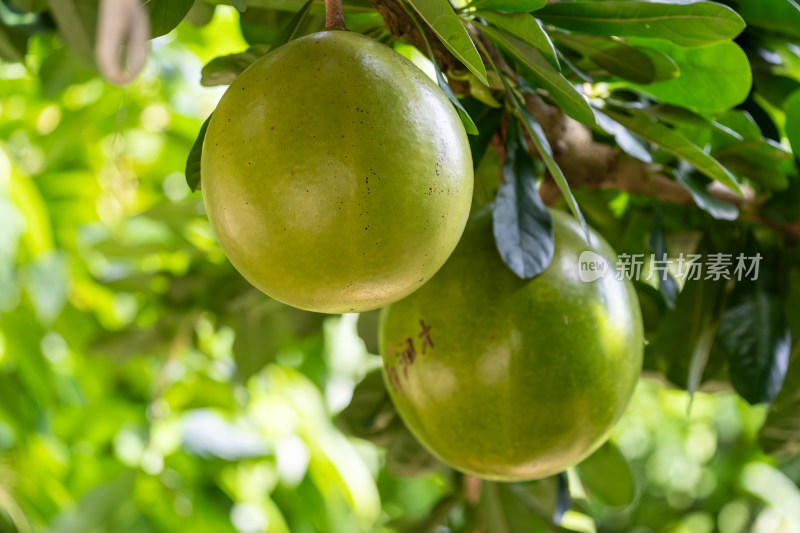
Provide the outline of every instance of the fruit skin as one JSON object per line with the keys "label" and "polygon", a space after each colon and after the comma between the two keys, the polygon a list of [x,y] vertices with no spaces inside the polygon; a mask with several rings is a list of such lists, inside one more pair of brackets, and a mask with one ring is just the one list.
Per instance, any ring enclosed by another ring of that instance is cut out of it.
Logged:
{"label": "fruit skin", "polygon": [[472,160],[466,134],[454,108],[439,89],[422,71],[391,49],[360,34],[343,31],[324,31],[292,41],[256,61],[231,84],[212,116],[204,142],[201,164],[203,198],[212,228],[227,258],[250,283],[274,298],[302,309],[333,313],[375,309],[406,296],[433,276],[453,251],[467,222],[473,186]]}
{"label": "fruit skin", "polygon": [[[407,298],[383,309],[380,321],[380,341],[385,377],[393,402],[409,429],[435,456],[462,472],[494,480],[508,481],[544,478],[580,462],[606,441],[632,395],[641,370],[643,349],[643,326],[637,298],[631,283],[611,276],[586,283],[579,279],[579,255],[587,249],[606,257],[612,270],[617,258],[609,245],[593,232],[595,246],[588,245],[580,225],[563,212],[553,211],[556,253],[548,270],[532,280],[520,280],[505,266],[495,248],[490,215],[477,216],[469,223],[461,242],[445,265],[430,282]],[[409,353],[409,338],[415,353]]]}

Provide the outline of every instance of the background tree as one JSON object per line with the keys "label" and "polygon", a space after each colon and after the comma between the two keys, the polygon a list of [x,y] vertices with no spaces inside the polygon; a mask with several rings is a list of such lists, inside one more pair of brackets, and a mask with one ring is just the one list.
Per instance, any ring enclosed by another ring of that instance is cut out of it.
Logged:
{"label": "background tree", "polygon": [[[348,28],[383,41],[414,61],[452,95],[470,135],[476,174],[475,209],[492,203],[501,234],[548,236],[528,222],[544,208],[525,180],[536,180],[541,200],[583,217],[622,253],[646,257],[638,290],[647,330],[645,378],[610,443],[566,475],[531,483],[496,484],[465,477],[436,462],[407,432],[393,410],[376,366],[375,314],[323,316],[287,308],[253,289],[229,266],[212,237],[196,188],[200,186],[198,133],[227,83],[270,48],[324,27],[322,3],[287,0],[151,0],[147,2],[80,0],[1,0],[0,10],[0,531],[336,531],[482,531],[492,533],[537,531],[800,531],[798,388],[800,191],[795,154],[800,146],[800,9],[792,0],[705,2],[486,0],[450,5],[444,0],[348,0],[343,7]],[[677,258],[694,254],[731,254],[730,279],[683,280]],[[549,262],[525,237],[499,242],[502,257],[521,257],[516,273],[530,277]],[[762,256],[758,281],[737,280],[733,270],[737,255]],[[650,255],[676,259],[666,278],[650,273]],[[120,88],[103,81],[126,82],[136,74],[149,35],[148,64],[131,84]]]}

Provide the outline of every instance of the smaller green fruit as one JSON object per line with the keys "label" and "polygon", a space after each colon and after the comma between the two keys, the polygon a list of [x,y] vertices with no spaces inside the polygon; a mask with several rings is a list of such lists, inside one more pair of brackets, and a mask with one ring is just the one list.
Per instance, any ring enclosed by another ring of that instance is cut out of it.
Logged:
{"label": "smaller green fruit", "polygon": [[[642,369],[643,329],[637,298],[631,282],[614,277],[615,253],[596,233],[589,245],[579,224],[565,214],[554,210],[555,253],[550,267],[533,280],[520,280],[503,263],[495,247],[490,215],[473,218],[453,255],[431,281],[410,296],[385,308],[381,315],[380,340],[385,376],[394,404],[409,429],[435,456],[462,472],[490,479],[509,481],[541,478],[558,473],[581,461],[605,442],[627,405]],[[579,271],[585,257],[607,261],[610,274],[596,278]]]}

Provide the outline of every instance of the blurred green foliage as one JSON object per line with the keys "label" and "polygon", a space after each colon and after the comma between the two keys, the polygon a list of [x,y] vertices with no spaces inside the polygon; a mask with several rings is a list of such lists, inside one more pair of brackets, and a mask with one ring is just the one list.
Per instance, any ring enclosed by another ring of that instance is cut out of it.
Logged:
{"label": "blurred green foliage", "polygon": [[[486,531],[490,533],[542,531],[705,533],[800,532],[800,461],[790,457],[779,462],[763,453],[758,438],[767,407],[751,407],[731,392],[689,395],[644,378],[610,445],[567,475],[572,501],[559,527],[552,522],[559,495],[557,478],[516,485],[477,483],[438,464],[412,439],[385,401],[375,353],[375,314],[325,316],[289,309],[254,290],[227,264],[210,231],[199,194],[190,194],[183,172],[187,154],[222,91],[200,86],[201,67],[213,58],[247,48],[241,33],[254,33],[230,6],[218,6],[212,17],[194,11],[177,30],[154,41],[147,70],[131,85],[122,89],[102,82],[86,62],[49,33],[32,37],[24,62],[0,62],[0,531],[109,532],[227,532],[256,533]],[[597,225],[603,222],[591,199],[581,197],[581,205]],[[613,236],[614,221],[602,225]],[[193,27],[193,17],[210,24]],[[361,394],[350,404],[357,383]]]}

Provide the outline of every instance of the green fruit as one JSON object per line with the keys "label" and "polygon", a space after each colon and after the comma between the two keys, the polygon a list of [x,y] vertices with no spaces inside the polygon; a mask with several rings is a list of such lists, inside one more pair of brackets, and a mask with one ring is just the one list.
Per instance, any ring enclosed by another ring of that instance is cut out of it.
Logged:
{"label": "green fruit", "polygon": [[228,259],[247,280],[271,297],[303,309],[332,313],[371,310],[402,298],[426,282],[446,261],[462,234],[470,207],[473,183],[472,161],[466,134],[454,108],[439,89],[422,71],[391,49],[364,36],[346,31],[325,31],[294,40],[259,59],[236,79],[222,98],[210,122],[204,142],[201,165],[203,199],[214,232]]}
{"label": "green fruit", "polygon": [[[641,370],[643,349],[643,325],[635,293],[630,281],[617,280],[612,271],[617,258],[608,244],[593,233],[593,245],[588,245],[580,225],[564,213],[554,211],[555,254],[547,271],[532,280],[520,280],[504,265],[495,247],[490,216],[480,216],[471,221],[461,242],[447,263],[429,283],[405,299],[383,309],[380,324],[380,340],[385,376],[394,404],[411,432],[438,458],[465,473],[503,481],[535,479],[553,475],[581,461],[606,441],[629,401]],[[586,283],[579,278],[579,256],[588,249],[604,257],[610,266],[610,276]]]}

